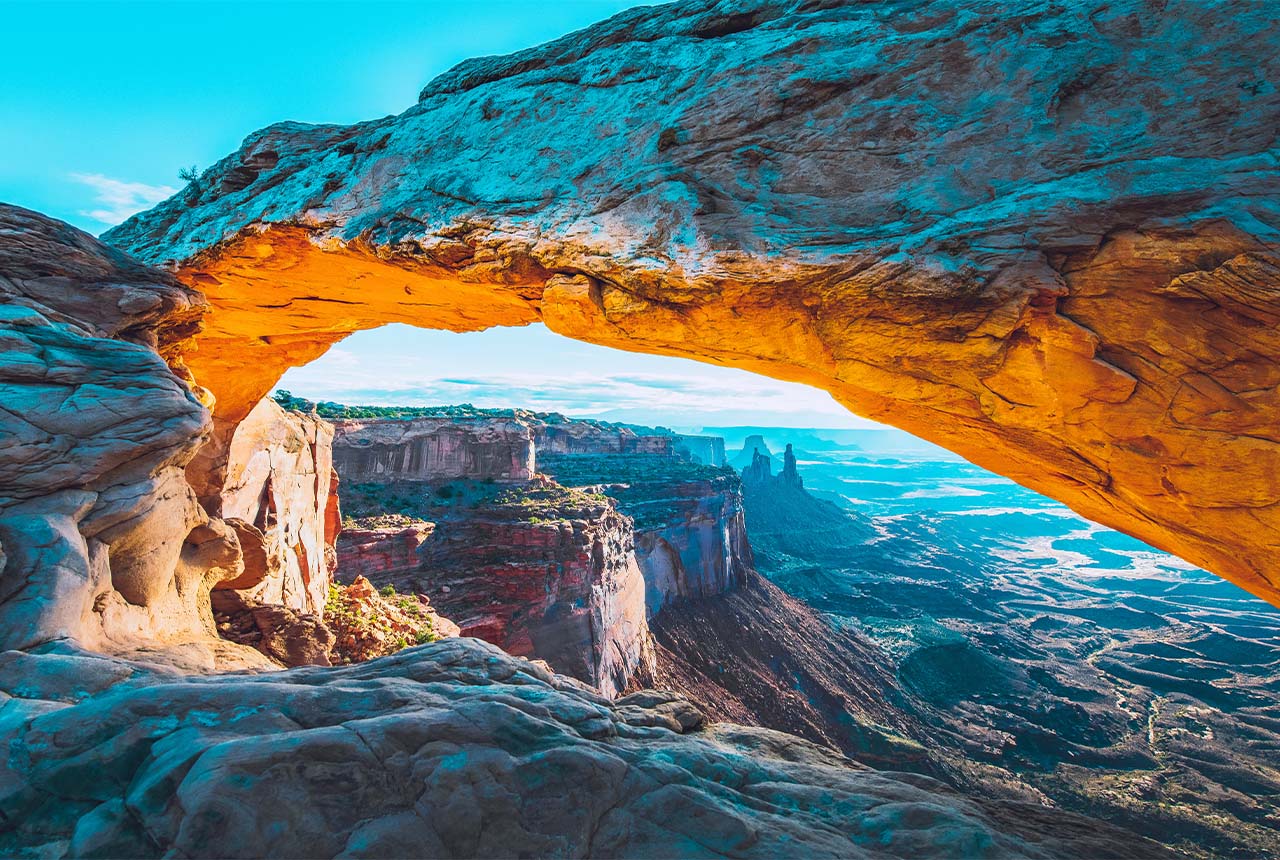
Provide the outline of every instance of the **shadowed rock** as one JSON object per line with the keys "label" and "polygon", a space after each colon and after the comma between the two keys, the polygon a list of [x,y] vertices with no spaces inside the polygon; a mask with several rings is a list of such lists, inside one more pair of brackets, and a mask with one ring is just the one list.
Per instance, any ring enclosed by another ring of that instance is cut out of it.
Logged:
{"label": "shadowed rock", "polygon": [[725,725],[699,732],[700,713],[676,695],[649,692],[615,703],[477,640],[451,639],[345,669],[301,669],[260,675],[178,678],[124,662],[73,654],[0,654],[0,744],[23,752],[0,763],[0,852],[7,856],[368,857],[592,856],[597,857],[1165,857],[1160,849],[1094,822],[1052,810],[964,799],[927,777],[864,770],[830,752],[778,732]]}

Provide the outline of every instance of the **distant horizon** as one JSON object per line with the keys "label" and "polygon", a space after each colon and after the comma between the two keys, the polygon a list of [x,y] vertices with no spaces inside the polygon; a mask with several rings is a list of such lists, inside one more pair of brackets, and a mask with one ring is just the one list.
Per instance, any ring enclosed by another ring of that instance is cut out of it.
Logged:
{"label": "distant horizon", "polygon": [[571,413],[560,410],[530,407],[514,403],[497,406],[485,406],[463,401],[448,401],[414,404],[379,402],[351,402],[326,398],[308,397],[303,393],[279,386],[271,396],[281,392],[316,403],[327,403],[349,408],[393,408],[400,407],[429,410],[436,408],[443,409],[469,407],[481,410],[508,410],[528,412],[540,415],[559,415],[571,421],[599,421],[605,423],[657,429],[666,429],[686,435],[715,435],[709,431],[726,430],[783,430],[838,433],[899,433],[914,439],[920,438],[890,425],[883,425],[862,427],[748,423],[744,424],[670,424],[663,422],[618,420],[592,415]]}
{"label": "distant horizon", "polygon": [[763,426],[803,429],[882,429],[887,426],[852,414],[822,390],[737,369],[683,358],[623,351],[567,338],[539,325],[459,333],[395,324],[351,335],[308,364],[288,371],[274,387],[311,400],[325,400],[349,405],[426,406],[469,403],[481,408],[520,408],[623,423],[672,426]]}

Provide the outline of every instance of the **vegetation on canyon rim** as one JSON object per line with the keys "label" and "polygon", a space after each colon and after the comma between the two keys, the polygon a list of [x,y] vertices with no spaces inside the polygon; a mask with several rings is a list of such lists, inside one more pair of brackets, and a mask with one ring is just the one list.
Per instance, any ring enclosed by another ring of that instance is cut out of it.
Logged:
{"label": "vegetation on canyon rim", "polygon": [[398,594],[394,586],[385,585],[375,591],[367,580],[358,579],[350,585],[330,584],[323,619],[336,635],[335,653],[341,663],[361,662],[394,653],[405,648],[437,641],[440,637],[435,628],[434,614],[429,609],[429,602],[419,595]]}

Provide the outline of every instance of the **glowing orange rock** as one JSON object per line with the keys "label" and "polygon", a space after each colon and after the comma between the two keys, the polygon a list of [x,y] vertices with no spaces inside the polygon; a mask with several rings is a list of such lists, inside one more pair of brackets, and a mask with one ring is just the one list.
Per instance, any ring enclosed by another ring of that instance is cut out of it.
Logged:
{"label": "glowing orange rock", "polygon": [[1154,15],[1138,0],[1042,5],[1010,16],[969,0],[943,0],[884,15],[872,4],[759,4],[736,18],[690,3],[624,16],[529,52],[468,62],[430,84],[406,113],[354,126],[276,125],[262,131],[173,199],[106,235],[151,262],[178,261],[180,279],[205,291],[214,310],[188,364],[217,400],[215,440],[188,474],[218,484],[219,443],[286,368],[309,361],[346,334],[392,321],[459,331],[542,320],[560,334],[624,349],[686,356],[823,387],[855,412],[908,430],[1280,603],[1280,340],[1280,177],[1271,148],[1280,107],[1277,19],[1263,5],[1240,0],[1177,15]]}

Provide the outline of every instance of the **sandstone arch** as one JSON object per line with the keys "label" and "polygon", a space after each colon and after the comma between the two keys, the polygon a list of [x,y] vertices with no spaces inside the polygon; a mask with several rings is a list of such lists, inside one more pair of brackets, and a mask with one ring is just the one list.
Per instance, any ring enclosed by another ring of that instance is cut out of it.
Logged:
{"label": "sandstone arch", "polygon": [[984,3],[826,4],[761,0],[747,5],[698,2],[630,11],[567,39],[505,58],[471,60],[433,82],[406,114],[347,127],[282,123],[257,133],[178,196],[105,237],[151,262],[176,261],[178,278],[206,292],[213,309],[186,360],[217,401],[215,443],[191,472],[195,484],[217,477],[217,442],[288,367],[310,360],[349,332],[393,321],[463,330],[544,320],[554,331],[605,345],[698,358],[821,386],[856,412],[909,430],[1280,603],[1280,410],[1280,196],[1275,129],[1280,126],[1280,29],[1264,7],[1246,2],[1180,5],[1175,16],[1140,1],[993,8]]}

